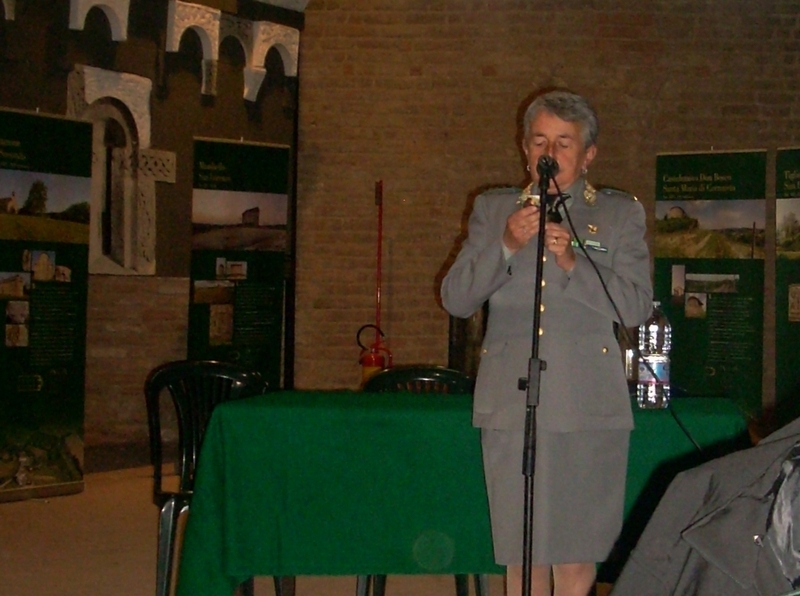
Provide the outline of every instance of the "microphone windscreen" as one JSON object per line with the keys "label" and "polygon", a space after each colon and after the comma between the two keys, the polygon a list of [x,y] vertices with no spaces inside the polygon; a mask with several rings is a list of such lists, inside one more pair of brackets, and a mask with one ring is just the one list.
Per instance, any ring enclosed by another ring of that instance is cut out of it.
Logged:
{"label": "microphone windscreen", "polygon": [[552,156],[546,155],[539,156],[537,163],[537,171],[540,177],[547,176],[553,178],[558,172],[559,168],[558,163]]}

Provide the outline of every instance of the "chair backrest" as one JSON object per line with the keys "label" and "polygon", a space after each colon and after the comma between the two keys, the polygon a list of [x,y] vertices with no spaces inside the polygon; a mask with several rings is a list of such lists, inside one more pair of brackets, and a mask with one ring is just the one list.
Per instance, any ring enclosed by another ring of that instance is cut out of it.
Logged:
{"label": "chair backrest", "polygon": [[185,360],[166,363],[156,368],[148,375],[144,388],[148,418],[151,460],[154,467],[154,491],[161,492],[163,457],[160,398],[163,390],[167,388],[175,409],[178,432],[178,474],[180,478],[179,492],[190,492],[193,488],[195,467],[204,433],[214,407],[222,402],[259,394],[268,389],[259,373],[231,363],[212,361]]}
{"label": "chair backrest", "polygon": [[401,392],[447,394],[472,394],[474,382],[471,377],[459,371],[440,366],[430,365],[403,365],[383,370],[370,377],[363,386],[363,390],[369,392]]}

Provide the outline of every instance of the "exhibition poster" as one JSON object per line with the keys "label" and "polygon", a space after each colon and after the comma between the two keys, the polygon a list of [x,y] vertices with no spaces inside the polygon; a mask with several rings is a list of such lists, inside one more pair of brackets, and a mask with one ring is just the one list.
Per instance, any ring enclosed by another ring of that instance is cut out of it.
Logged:
{"label": "exhibition poster", "polygon": [[211,139],[195,139],[192,215],[191,301],[190,305],[188,349],[190,358],[223,360],[237,362],[260,372],[273,389],[281,386],[283,324],[288,235],[287,231],[289,147]]}
{"label": "exhibition poster", "polygon": [[777,150],[776,163],[776,313],[775,319],[776,333],[776,406],[780,411],[787,410],[784,419],[797,417],[800,413],[800,342],[800,148],[787,148]]}
{"label": "exhibition poster", "polygon": [[88,268],[89,210],[92,152],[92,124],[59,117],[0,109],[0,306],[5,314],[4,340],[0,348],[0,501],[13,500],[79,492],[83,486],[83,438]]}
{"label": "exhibition poster", "polygon": [[754,413],[761,410],[762,383],[766,162],[766,151],[661,154],[657,156],[656,171],[657,176],[654,239],[654,298],[660,301],[672,324],[671,379],[673,396],[718,396],[733,399],[745,412]]}

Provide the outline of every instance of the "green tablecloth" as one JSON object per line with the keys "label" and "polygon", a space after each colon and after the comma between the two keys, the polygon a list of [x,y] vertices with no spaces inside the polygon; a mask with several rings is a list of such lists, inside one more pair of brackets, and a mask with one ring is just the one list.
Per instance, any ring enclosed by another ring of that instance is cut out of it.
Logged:
{"label": "green tablecloth", "polygon": [[179,596],[230,595],[238,582],[252,575],[304,575],[502,572],[493,562],[487,502],[482,476],[479,431],[470,425],[471,398],[467,396],[430,396],[344,392],[279,392],[226,404],[216,408],[205,437],[184,542],[178,589]]}
{"label": "green tablecloth", "polygon": [[[213,414],[204,441],[182,552],[177,596],[230,596],[238,583],[251,575],[333,575],[429,573],[499,573],[503,571],[493,563],[487,503],[481,465],[479,431],[471,426],[471,397],[341,392],[278,392],[218,406]],[[696,450],[667,411],[636,411],[631,445],[626,514],[633,515],[659,467]],[[722,400],[684,399],[674,401],[672,408],[702,446],[729,439],[743,432],[744,422],[737,410]],[[658,498],[646,507],[653,511]]]}

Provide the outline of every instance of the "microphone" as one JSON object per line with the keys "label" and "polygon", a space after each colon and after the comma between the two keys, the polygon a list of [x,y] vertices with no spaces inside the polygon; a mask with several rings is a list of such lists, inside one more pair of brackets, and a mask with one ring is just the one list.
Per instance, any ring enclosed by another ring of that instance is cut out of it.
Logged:
{"label": "microphone", "polygon": [[559,170],[558,162],[552,157],[548,155],[543,155],[538,158],[536,169],[540,177],[554,178],[557,174]]}
{"label": "microphone", "polygon": [[[551,155],[541,155],[537,162],[537,169],[540,179],[540,183],[545,184],[554,179],[558,172],[559,168],[558,162]],[[560,194],[552,196],[548,195],[544,203],[546,207],[546,217],[549,222],[561,223],[562,218],[558,210],[559,205],[563,200]]]}

